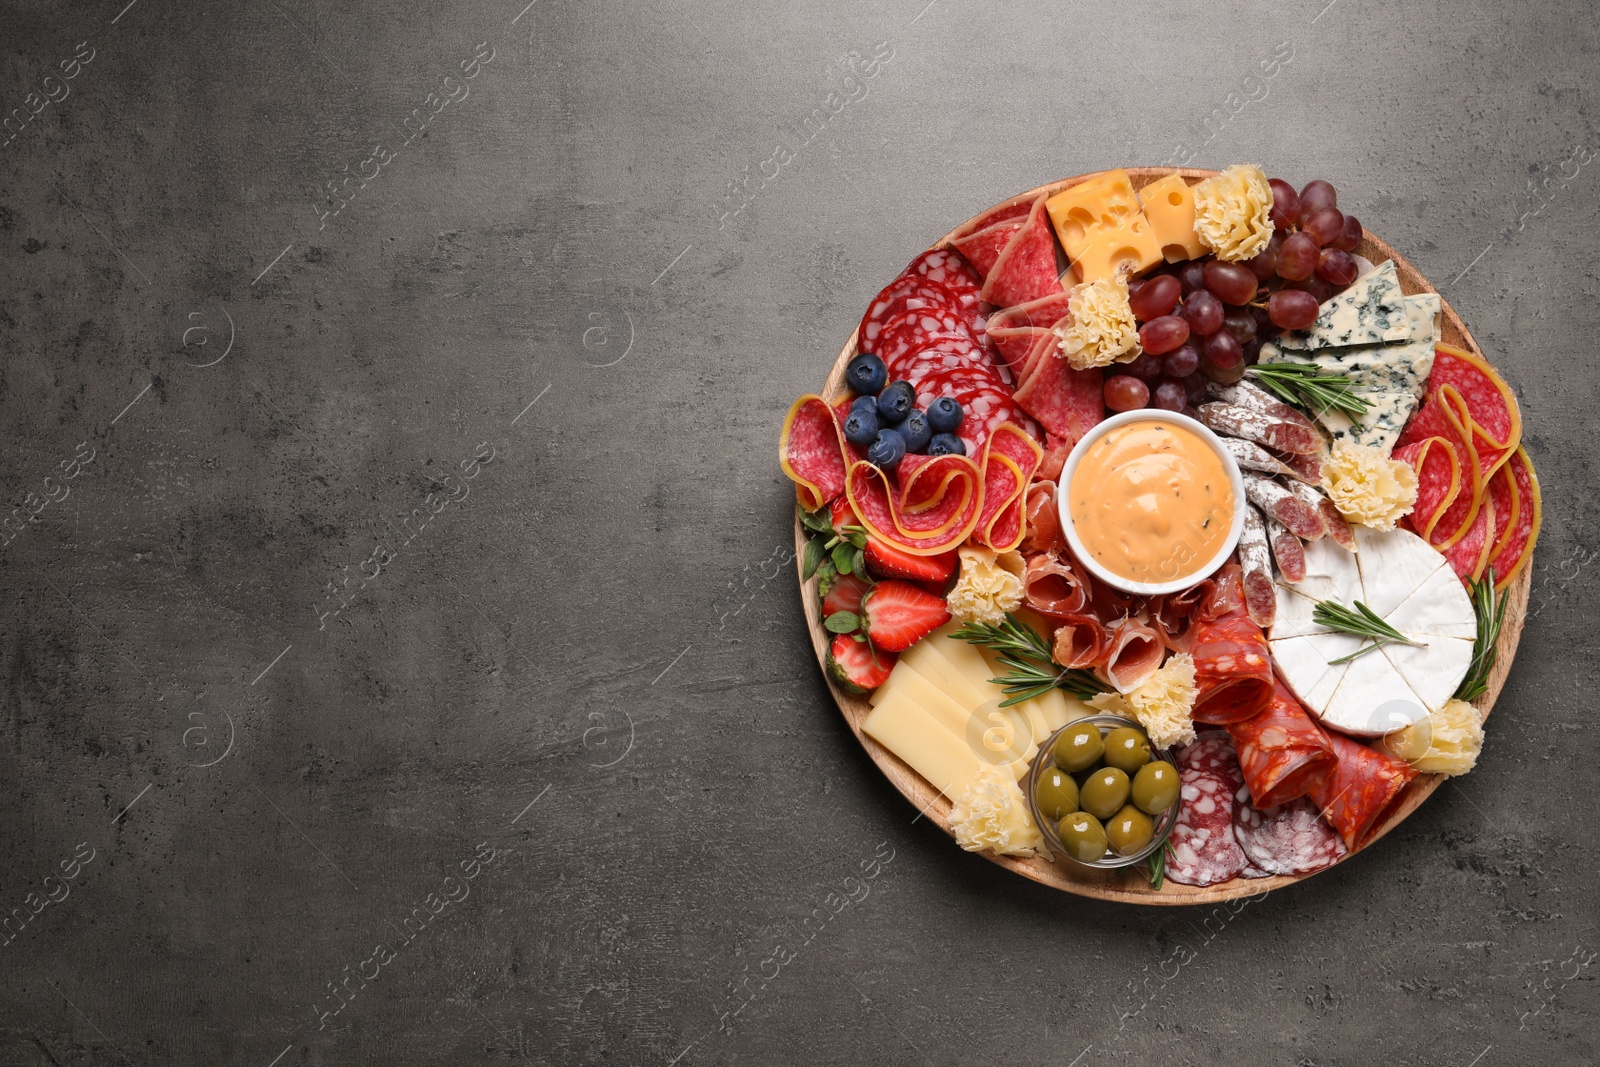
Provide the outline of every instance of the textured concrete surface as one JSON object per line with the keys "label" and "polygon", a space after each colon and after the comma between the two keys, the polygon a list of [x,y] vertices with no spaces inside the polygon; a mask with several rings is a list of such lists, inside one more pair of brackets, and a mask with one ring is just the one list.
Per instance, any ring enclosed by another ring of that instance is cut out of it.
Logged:
{"label": "textured concrete surface", "polygon": [[[0,910],[0,1065],[461,1063],[1404,1064],[1589,1064],[1597,1059],[1594,660],[1597,205],[1595,109],[1600,28],[1586,4],[1351,0],[1133,6],[905,0],[887,4],[357,3],[13,0],[0,9],[0,90],[10,122],[0,154],[0,480],[11,516],[0,552]],[[833,712],[806,642],[788,555],[790,494],[774,460],[779,422],[793,396],[816,386],[868,297],[931,237],[1005,195],[1074,172],[1188,158],[1205,167],[1252,160],[1292,180],[1332,179],[1346,205],[1435,279],[1519,389],[1547,502],[1531,617],[1483,762],[1357,863],[1234,911],[1187,913],[1103,905],[1046,891],[958,850],[891,791]]]}

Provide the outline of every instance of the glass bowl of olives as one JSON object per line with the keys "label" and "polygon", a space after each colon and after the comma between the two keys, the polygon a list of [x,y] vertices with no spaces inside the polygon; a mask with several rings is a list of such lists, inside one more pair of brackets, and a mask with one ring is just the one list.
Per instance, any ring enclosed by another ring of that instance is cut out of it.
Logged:
{"label": "glass bowl of olives", "polygon": [[1079,719],[1056,731],[1040,749],[1030,768],[1026,790],[1031,812],[1051,852],[1089,867],[1111,869],[1132,865],[1149,857],[1169,836],[1178,814],[1179,782],[1178,770],[1166,752],[1154,749],[1139,723],[1118,715],[1100,714]]}

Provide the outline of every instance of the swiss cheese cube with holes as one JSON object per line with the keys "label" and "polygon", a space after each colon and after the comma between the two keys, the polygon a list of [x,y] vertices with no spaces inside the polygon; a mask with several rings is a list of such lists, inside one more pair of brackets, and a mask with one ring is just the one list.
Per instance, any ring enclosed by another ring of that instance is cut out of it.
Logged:
{"label": "swiss cheese cube with holes", "polygon": [[1145,216],[1126,170],[1118,169],[1068,188],[1050,197],[1045,203],[1060,241],[1073,264],[1076,281],[1093,281],[1112,276],[1118,269],[1137,274],[1163,260],[1161,247]]}
{"label": "swiss cheese cube with holes", "polygon": [[1195,207],[1192,189],[1181,175],[1173,174],[1151,183],[1138,192],[1144,214],[1167,262],[1174,263],[1201,257],[1207,251],[1195,230]]}

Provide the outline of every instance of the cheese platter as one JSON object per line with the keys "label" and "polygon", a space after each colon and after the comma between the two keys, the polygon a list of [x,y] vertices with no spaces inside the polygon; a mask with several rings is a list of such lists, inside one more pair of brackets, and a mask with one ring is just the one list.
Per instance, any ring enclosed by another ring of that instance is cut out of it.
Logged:
{"label": "cheese platter", "polygon": [[1199,904],[1275,890],[1352,859],[1414,811],[1447,776],[1469,771],[1485,739],[1484,722],[1510,671],[1525,612],[1541,502],[1515,396],[1451,308],[1418,271],[1347,213],[1326,181],[1295,187],[1248,164],[1221,170],[1125,168],[1061,180],[1012,197],[971,218],[920,254],[871,301],[819,392],[796,400],[781,431],[779,463],[796,486],[796,566],[814,649],[837,707],[868,753],[907,800],[966,849],[1038,882],[1081,895],[1148,905]]}

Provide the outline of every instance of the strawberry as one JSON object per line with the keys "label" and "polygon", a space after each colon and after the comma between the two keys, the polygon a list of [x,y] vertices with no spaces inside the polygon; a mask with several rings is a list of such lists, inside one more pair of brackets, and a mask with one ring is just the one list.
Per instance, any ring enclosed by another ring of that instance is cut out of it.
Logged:
{"label": "strawberry", "polygon": [[910,554],[876,538],[868,536],[864,552],[868,566],[877,576],[940,583],[946,582],[954,573],[959,559],[955,550],[933,556],[919,556]]}
{"label": "strawberry", "polygon": [[904,651],[952,618],[943,599],[905,581],[888,580],[879,583],[864,597],[862,619],[866,635],[879,648],[894,652]]}
{"label": "strawberry", "polygon": [[864,639],[852,634],[840,634],[835,637],[830,648],[828,664],[830,674],[838,683],[851,692],[866,693],[882,685],[888,678],[897,658],[895,653],[874,650]]}
{"label": "strawberry", "polygon": [[822,601],[822,614],[824,619],[838,612],[859,613],[863,597],[870,587],[869,583],[861,577],[851,576],[836,576],[825,592]]}
{"label": "strawberry", "polygon": [[832,525],[835,531],[843,531],[846,526],[857,526],[859,522],[847,497],[842,494],[830,504],[830,514]]}

